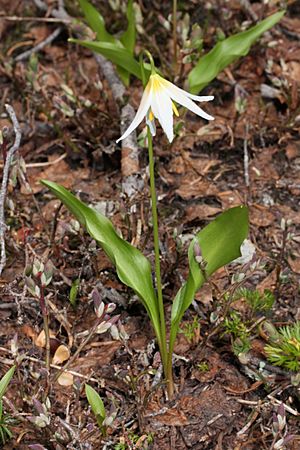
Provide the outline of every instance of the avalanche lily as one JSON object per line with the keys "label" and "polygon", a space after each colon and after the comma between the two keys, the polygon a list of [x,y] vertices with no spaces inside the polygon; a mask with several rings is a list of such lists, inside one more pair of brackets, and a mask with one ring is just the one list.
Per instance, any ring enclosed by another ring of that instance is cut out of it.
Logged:
{"label": "avalanche lily", "polygon": [[153,137],[156,133],[154,118],[157,118],[167,136],[169,142],[172,142],[174,137],[173,126],[173,111],[178,117],[178,111],[174,101],[179,104],[190,110],[199,116],[207,120],[214,120],[214,118],[201,109],[193,100],[206,102],[214,99],[214,96],[199,96],[191,94],[179,88],[156,73],[153,73],[150,77],[143,94],[139,108],[131,124],[121,137],[116,142],[124,139],[135,130],[146,116],[146,122],[150,129]]}

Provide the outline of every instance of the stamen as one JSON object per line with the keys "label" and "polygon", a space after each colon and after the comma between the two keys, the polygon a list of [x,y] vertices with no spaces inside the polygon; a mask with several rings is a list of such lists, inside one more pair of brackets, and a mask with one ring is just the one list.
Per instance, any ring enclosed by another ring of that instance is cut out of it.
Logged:
{"label": "stamen", "polygon": [[151,109],[150,108],[146,116],[146,123],[148,126],[150,130],[152,136],[155,136],[156,134],[155,118]]}
{"label": "stamen", "polygon": [[176,116],[179,117],[179,113],[177,108],[174,102],[172,102],[172,108]]}

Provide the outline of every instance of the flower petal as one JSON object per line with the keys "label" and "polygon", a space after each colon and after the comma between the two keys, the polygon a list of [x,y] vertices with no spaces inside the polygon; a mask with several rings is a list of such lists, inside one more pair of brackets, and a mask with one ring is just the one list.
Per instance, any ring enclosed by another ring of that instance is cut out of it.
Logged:
{"label": "flower petal", "polygon": [[172,102],[169,96],[162,85],[162,89],[156,89],[153,93],[151,105],[151,108],[155,117],[157,118],[161,125],[163,129],[168,138],[169,142],[172,142],[174,137],[173,126],[173,115]]}
{"label": "flower petal", "polygon": [[142,121],[146,115],[149,109],[151,103],[152,97],[152,92],[151,85],[148,84],[146,87],[142,97],[141,102],[138,109],[136,114],[132,122],[127,129],[120,138],[116,141],[117,143],[121,140],[125,139],[131,133],[135,130]]}
{"label": "flower petal", "polygon": [[167,80],[163,79],[160,80],[162,80],[161,83],[162,83],[168,88],[169,86],[172,90],[172,87],[175,87],[177,91],[181,92],[181,93],[190,98],[197,101],[204,102],[211,101],[215,98],[214,97],[213,95],[207,96],[198,96],[190,93],[176,86],[172,83]]}
{"label": "flower petal", "polygon": [[[204,102],[211,101],[215,98],[214,97],[213,95],[207,96],[199,96],[189,93],[185,91],[184,91],[187,96],[192,99],[197,101]],[[179,87],[178,89],[180,89]]]}
{"label": "flower petal", "polygon": [[[173,100],[192,111],[193,112],[203,118],[209,120],[214,120],[214,117],[211,116],[204,111],[197,105],[191,100],[191,95],[192,95],[177,87],[173,84],[164,80],[164,85],[165,89]],[[197,97],[200,98],[202,97]]]}

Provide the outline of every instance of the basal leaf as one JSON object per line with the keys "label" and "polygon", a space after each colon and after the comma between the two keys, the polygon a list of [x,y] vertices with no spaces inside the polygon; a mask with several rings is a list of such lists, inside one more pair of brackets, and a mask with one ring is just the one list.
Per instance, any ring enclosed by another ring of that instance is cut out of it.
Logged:
{"label": "basal leaf", "polygon": [[46,186],[59,198],[103,249],[115,266],[119,277],[122,282],[134,290],[141,300],[152,322],[157,338],[160,339],[160,327],[157,300],[152,281],[151,265],[146,257],[137,249],[119,236],[115,230],[110,220],[92,208],[82,202],[62,186],[52,182],[43,180],[42,183]]}
{"label": "basal leaf", "polygon": [[256,25],[247,30],[231,36],[228,38],[216,44],[214,48],[210,52],[203,56],[189,74],[188,79],[191,93],[198,93],[226,67],[240,57],[248,54],[250,48],[261,35],[272,27],[282,18],[286,11],[279,11],[260,22]]}
{"label": "basal leaf", "polygon": [[74,39],[69,39],[69,43],[70,42],[76,43],[88,48],[93,51],[101,54],[108,59],[113,63],[119,66],[135,76],[140,79],[142,79],[141,71],[139,63],[137,61],[127,49],[123,48],[111,43],[94,41],[85,41]]}
{"label": "basal leaf", "polygon": [[[205,277],[211,275],[218,269],[232,261],[240,256],[240,248],[242,243],[247,236],[248,232],[248,209],[244,206],[240,206],[229,209],[220,215],[197,234],[190,244],[188,252],[189,264],[190,269],[188,278],[185,284],[181,287],[176,296],[173,303],[172,309],[170,342],[169,353],[172,352],[179,324],[184,313],[192,302],[197,292],[205,281]],[[206,263],[205,276],[200,268],[199,264],[195,258],[195,243],[200,246],[202,257]]]}
{"label": "basal leaf", "polygon": [[128,24],[126,31],[121,36],[120,40],[124,47],[132,54],[134,53],[135,44],[136,40],[136,30],[135,15],[133,5],[133,0],[128,0],[127,8],[126,13]]}
{"label": "basal leaf", "polygon": [[13,376],[15,370],[15,366],[12,366],[1,379],[0,382],[0,400],[1,400]]}
{"label": "basal leaf", "polygon": [[[133,0],[128,0],[126,15],[128,23],[126,31],[121,36],[120,40],[124,47],[133,55],[134,53],[136,38],[136,30],[135,15],[133,5]],[[126,86],[129,86],[130,74],[126,69],[120,67],[118,70],[119,75]]]}
{"label": "basal leaf", "polygon": [[92,410],[97,420],[99,417],[103,420],[105,419],[106,415],[105,407],[104,406],[103,402],[100,396],[90,385],[86,384],[85,385],[85,391],[89,405],[90,405]]}
{"label": "basal leaf", "polygon": [[86,21],[91,29],[95,32],[97,36],[97,40],[112,43],[118,45],[121,47],[123,46],[120,43],[114,36],[107,32],[105,25],[105,22],[103,17],[97,9],[87,0],[78,0],[81,8],[84,14]]}

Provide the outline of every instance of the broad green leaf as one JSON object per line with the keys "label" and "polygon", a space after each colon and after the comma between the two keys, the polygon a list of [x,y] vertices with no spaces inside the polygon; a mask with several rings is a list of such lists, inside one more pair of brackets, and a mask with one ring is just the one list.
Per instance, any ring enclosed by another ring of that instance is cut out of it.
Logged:
{"label": "broad green leaf", "polygon": [[117,45],[122,46],[118,40],[106,30],[104,18],[92,4],[87,0],[79,0],[80,6],[84,14],[86,21],[90,27],[97,35],[97,40],[112,43]]}
{"label": "broad green leaf", "polygon": [[158,340],[160,340],[160,326],[157,299],[152,282],[152,277],[151,266],[147,258],[141,252],[119,236],[115,230],[110,220],[92,208],[83,203],[63,187],[53,182],[43,180],[42,183],[50,189],[65,205],[74,215],[81,224],[86,228],[88,232],[98,243],[103,249],[115,266],[120,280],[126,285],[132,288],[141,300],[152,322]]}
{"label": "broad green leaf", "polygon": [[99,417],[100,419],[101,417],[102,421],[106,418],[106,413],[104,405],[102,400],[100,396],[90,385],[86,384],[85,385],[85,391],[89,405],[90,405],[93,412],[98,421]]}
{"label": "broad green leaf", "polygon": [[134,53],[135,44],[136,40],[136,32],[135,15],[133,5],[133,0],[128,0],[127,8],[126,13],[128,24],[126,31],[121,36],[120,40],[124,47],[132,54]]}
{"label": "broad green leaf", "polygon": [[[137,61],[131,54],[127,49],[118,47],[117,45],[111,43],[94,41],[85,41],[74,39],[69,39],[69,42],[73,42],[88,48],[93,51],[101,54],[108,59],[113,63],[123,68],[130,73],[136,76],[137,78],[142,79],[141,71],[139,63]],[[147,71],[147,68],[144,69]]]}
{"label": "broad green leaf", "polygon": [[[126,31],[121,36],[120,40],[124,47],[133,55],[135,46],[136,38],[136,32],[135,15],[133,5],[133,0],[128,0],[126,15],[128,23]],[[130,75],[128,71],[123,68],[119,67],[118,72],[122,80],[127,87],[129,85]]]}
{"label": "broad green leaf", "polygon": [[2,378],[0,381],[0,399],[2,398],[13,376],[15,370],[15,366],[12,366]]}
{"label": "broad green leaf", "polygon": [[[185,284],[179,290],[173,302],[171,320],[171,330],[169,352],[172,351],[179,325],[183,315],[192,302],[196,293],[205,282],[205,276],[211,275],[218,269],[232,261],[240,256],[240,248],[242,243],[247,236],[248,232],[248,209],[244,206],[240,206],[229,209],[220,215],[197,234],[190,244],[188,252],[189,266],[190,269],[188,278]],[[195,258],[195,243],[200,246],[202,257],[206,263],[205,275],[200,269],[199,264]]]}
{"label": "broad green leaf", "polygon": [[268,17],[256,25],[247,30],[231,36],[228,38],[216,44],[214,48],[210,52],[203,56],[189,74],[188,79],[191,93],[198,93],[226,67],[240,57],[248,54],[250,48],[261,35],[272,27],[282,18],[286,11],[280,11]]}

